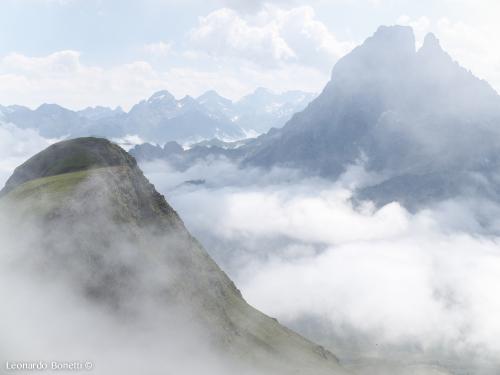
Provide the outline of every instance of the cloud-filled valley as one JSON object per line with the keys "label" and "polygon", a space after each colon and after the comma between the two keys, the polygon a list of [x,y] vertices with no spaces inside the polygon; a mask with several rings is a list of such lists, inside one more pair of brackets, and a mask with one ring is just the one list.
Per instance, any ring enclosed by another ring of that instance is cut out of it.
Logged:
{"label": "cloud-filled valley", "polygon": [[[463,367],[486,373],[497,365],[500,328],[495,317],[500,310],[497,288],[500,283],[500,238],[494,233],[484,233],[468,201],[448,201],[412,214],[396,202],[377,208],[369,202],[353,203],[351,188],[367,178],[361,166],[355,166],[336,184],[320,179],[302,179],[297,172],[277,169],[269,172],[242,170],[223,160],[195,166],[181,174],[161,163],[142,164],[144,171],[174,205],[188,226],[235,281],[250,303],[309,337],[329,347],[348,361],[360,356],[399,359],[406,357],[411,361],[433,363],[440,361],[458,372]],[[182,181],[205,180],[203,185],[182,184]],[[488,220],[496,220],[493,214]]]}
{"label": "cloud-filled valley", "polygon": [[[23,49],[0,54],[0,189],[0,298],[9,304],[0,319],[0,365],[37,359],[90,361],[97,375],[148,373],[275,375],[497,375],[500,370],[500,173],[500,98],[495,81],[486,82],[478,76],[496,77],[495,69],[484,67],[497,59],[496,52],[473,59],[470,54],[487,49],[486,26],[479,26],[477,14],[469,14],[462,22],[442,16],[442,6],[428,7],[429,17],[398,8],[386,15],[403,25],[381,26],[359,46],[360,34],[345,26],[330,29],[332,18],[341,23],[343,14],[331,15],[325,9],[354,10],[364,4],[377,20],[388,4],[383,1],[324,2],[215,0],[204,4],[196,0],[174,5],[148,0],[136,12],[155,9],[149,29],[137,34],[137,39],[116,42],[123,56],[109,52],[105,65],[79,52],[79,43],[48,53]],[[93,3],[43,1],[32,5],[69,14],[76,9],[95,9]],[[175,32],[152,36],[157,16],[170,7],[177,9],[163,23],[179,18]],[[100,18],[108,20],[109,4],[99,3]],[[455,60],[457,55],[480,72],[479,76]],[[193,12],[181,18],[178,9]],[[467,0],[456,7],[470,9]],[[126,6],[121,17],[134,9]]]}
{"label": "cloud-filled valley", "polygon": [[[500,209],[499,205],[480,196],[457,197],[411,212],[396,201],[379,207],[369,201],[355,199],[355,191],[385,178],[365,169],[366,159],[350,166],[336,181],[308,175],[297,169],[274,167],[270,169],[240,165],[223,157],[202,159],[181,172],[161,159],[140,164],[146,175],[179,213],[189,229],[236,283],[249,303],[313,340],[332,350],[348,365],[369,360],[432,364],[439,363],[448,369],[493,374],[498,365],[500,328],[495,318],[500,308],[496,285],[500,285],[500,242],[497,215]],[[36,131],[3,124],[1,128],[4,158],[2,179],[6,179],[20,162],[54,142],[39,135]],[[82,317],[80,328],[102,322],[92,314]],[[39,291],[15,302],[36,299]],[[3,285],[23,285],[13,279]],[[128,348],[119,346],[115,353],[123,353]],[[55,292],[55,298],[67,298]],[[115,338],[105,334],[113,344]]]}

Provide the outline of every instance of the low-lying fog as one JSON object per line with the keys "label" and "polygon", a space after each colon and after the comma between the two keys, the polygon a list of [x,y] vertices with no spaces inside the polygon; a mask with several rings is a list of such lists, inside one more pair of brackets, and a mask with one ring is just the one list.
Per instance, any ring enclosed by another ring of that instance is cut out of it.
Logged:
{"label": "low-lying fog", "polygon": [[255,169],[240,170],[226,161],[217,160],[209,162],[201,162],[183,173],[176,172],[163,162],[144,163],[141,168],[178,211],[192,232],[231,276],[251,304],[309,337],[326,345],[346,360],[359,356],[430,361],[451,367],[472,366],[487,369],[487,362],[500,362],[500,294],[500,238],[495,233],[499,208],[489,202],[457,200],[445,202],[412,215],[396,202],[377,209],[369,202],[354,203],[350,200],[353,188],[377,178],[364,173],[362,165],[354,166],[336,183],[319,179],[302,179],[297,172],[277,169],[267,172]]}
{"label": "low-lying fog", "polygon": [[[489,202],[455,199],[412,214],[396,202],[377,209],[369,202],[354,203],[350,200],[353,188],[377,177],[364,173],[362,165],[353,166],[337,183],[319,179],[303,179],[297,171],[278,169],[266,172],[255,169],[241,170],[223,159],[199,163],[181,174],[162,162],[152,162],[141,165],[146,175],[179,213],[187,226],[234,281],[251,304],[312,339],[326,345],[346,361],[362,356],[439,363],[451,368],[466,366],[489,371],[500,363],[500,264],[499,207]],[[51,142],[31,132],[4,125],[0,129],[0,181],[2,185],[15,166]],[[36,302],[38,295],[27,295]]]}

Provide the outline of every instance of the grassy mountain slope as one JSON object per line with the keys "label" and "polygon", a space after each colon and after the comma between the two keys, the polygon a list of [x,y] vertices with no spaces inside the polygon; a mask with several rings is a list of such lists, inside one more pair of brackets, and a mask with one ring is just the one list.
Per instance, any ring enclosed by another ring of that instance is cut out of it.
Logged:
{"label": "grassy mountain slope", "polygon": [[85,138],[60,143],[50,147],[20,166],[6,184],[0,203],[0,210],[12,212],[11,222],[14,230],[24,233],[35,233],[29,258],[40,278],[62,283],[90,303],[125,319],[129,323],[139,316],[154,311],[155,318],[149,320],[147,324],[169,325],[170,311],[182,311],[182,321],[190,327],[199,327],[214,350],[222,357],[260,374],[346,374],[332,354],[282,326],[277,322],[248,305],[232,282],[188,232],[178,215],[147,180],[137,166],[134,159],[111,143],[100,139]]}

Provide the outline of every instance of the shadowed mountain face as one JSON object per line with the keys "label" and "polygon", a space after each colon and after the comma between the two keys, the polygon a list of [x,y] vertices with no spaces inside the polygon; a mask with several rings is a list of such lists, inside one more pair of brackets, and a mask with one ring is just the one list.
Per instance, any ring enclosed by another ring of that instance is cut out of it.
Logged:
{"label": "shadowed mountain face", "polygon": [[247,147],[245,163],[267,167],[277,165],[299,168],[333,178],[338,177],[348,166],[362,161],[367,169],[380,175],[383,181],[359,192],[360,197],[372,199],[381,204],[397,199],[409,207],[474,191],[498,201],[499,195],[491,189],[499,163],[497,146],[500,140],[500,97],[489,85],[455,63],[442,48],[434,35],[428,35],[423,46],[416,52],[412,29],[405,26],[382,27],[370,38],[338,62],[333,70],[331,79],[319,97],[302,112],[295,115],[283,128],[265,135]]}
{"label": "shadowed mountain face", "polygon": [[[74,358],[84,356],[95,361],[97,373],[135,373],[129,362],[140,356],[142,369],[154,374],[175,371],[179,373],[223,373],[229,368],[247,374],[344,374],[335,357],[323,348],[313,344],[249,306],[231,281],[187,231],[178,215],[147,180],[137,166],[135,160],[117,146],[103,139],[84,138],[57,143],[36,155],[18,168],[9,180],[0,200],[0,232],[2,240],[2,267],[16,265],[12,285],[23,286],[33,283],[34,294],[43,293],[44,299],[36,309],[41,312],[27,320],[35,322],[36,331],[50,325],[49,333],[44,332],[44,346],[9,340],[9,326],[18,327],[27,310],[20,308],[17,299],[12,303],[11,326],[6,319],[5,335],[0,338],[1,357],[14,358],[29,354],[37,358]],[[98,341],[93,345],[87,339],[64,336],[64,321],[75,330],[90,318]],[[54,296],[50,291],[54,286],[65,291],[64,304],[53,303]],[[7,238],[18,238],[10,243]],[[73,317],[72,306],[77,312]],[[126,340],[119,338],[124,333]]]}

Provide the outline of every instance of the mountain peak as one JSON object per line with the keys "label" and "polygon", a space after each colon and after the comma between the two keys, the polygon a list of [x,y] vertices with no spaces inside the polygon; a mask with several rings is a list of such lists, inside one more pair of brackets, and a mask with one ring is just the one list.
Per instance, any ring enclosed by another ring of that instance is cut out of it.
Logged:
{"label": "mountain peak", "polygon": [[165,101],[171,101],[175,100],[175,98],[169,91],[165,90],[160,90],[162,91],[155,92],[148,100],[148,102]]}
{"label": "mountain peak", "polygon": [[431,55],[447,53],[442,49],[439,40],[433,33],[428,33],[425,38],[422,46],[419,51],[419,54],[427,55]]}
{"label": "mountain peak", "polygon": [[90,137],[85,137],[59,142],[50,146],[43,151],[37,154],[15,169],[14,173],[8,180],[0,195],[4,194],[25,182],[40,178],[58,175],[71,172],[75,172],[105,167],[118,166],[123,166],[136,167],[136,160],[118,146],[105,139]]}
{"label": "mountain peak", "polygon": [[377,79],[382,83],[395,80],[388,80],[387,77],[403,70],[408,72],[411,68],[411,64],[416,55],[415,38],[412,27],[395,25],[393,26],[380,26],[375,33],[362,44],[340,59],[334,67],[332,71],[332,80],[328,87],[332,87],[332,83],[336,81],[343,82],[341,85],[345,88],[351,88],[356,87],[364,81]]}
{"label": "mountain peak", "polygon": [[188,95],[184,96],[180,101],[182,103],[192,103],[197,101],[192,97],[193,96]]}
{"label": "mountain peak", "polygon": [[52,112],[58,112],[67,111],[66,109],[61,106],[57,104],[47,103],[42,103],[36,110],[37,112],[41,112],[45,113]]}
{"label": "mountain peak", "polygon": [[434,33],[428,33],[425,38],[424,41],[424,45],[422,46],[437,47],[441,48],[440,45],[439,39],[436,37]]}
{"label": "mountain peak", "polygon": [[380,26],[372,37],[367,39],[366,44],[375,44],[381,48],[400,49],[414,53],[415,51],[415,37],[412,28],[408,26],[394,25],[392,26]]}
{"label": "mountain peak", "polygon": [[272,99],[275,95],[273,92],[266,88],[262,87],[257,87],[254,91],[246,95],[242,98],[240,99],[240,103],[243,102],[251,100],[257,100],[261,102],[264,101],[268,100],[272,100]]}
{"label": "mountain peak", "polygon": [[263,96],[272,95],[272,93],[269,89],[262,87],[257,87],[253,93],[253,95]]}
{"label": "mountain peak", "polygon": [[214,90],[210,90],[208,91],[207,91],[201,95],[196,99],[198,102],[202,104],[210,102],[220,102],[228,104],[232,103],[232,101],[222,96]]}
{"label": "mountain peak", "polygon": [[208,90],[198,97],[197,100],[209,99],[214,98],[220,98],[221,96],[214,90]]}

